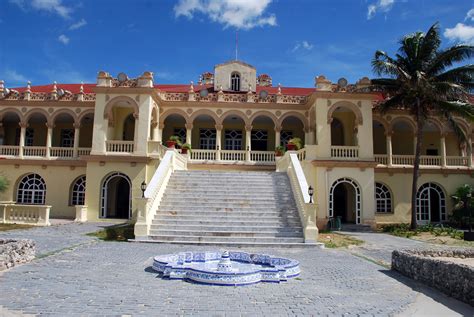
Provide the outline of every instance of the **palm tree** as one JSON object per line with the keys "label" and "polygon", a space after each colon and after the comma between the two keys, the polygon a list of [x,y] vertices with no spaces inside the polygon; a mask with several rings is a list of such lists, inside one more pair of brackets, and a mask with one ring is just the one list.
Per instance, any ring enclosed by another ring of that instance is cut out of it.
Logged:
{"label": "palm tree", "polygon": [[376,51],[372,64],[373,70],[378,76],[386,76],[386,78],[379,78],[371,80],[373,86],[384,91],[386,95],[386,99],[379,104],[379,108],[382,113],[394,108],[403,108],[409,110],[416,120],[416,133],[417,139],[413,171],[411,206],[412,211],[411,224],[412,229],[416,229],[416,197],[420,158],[422,143],[422,131],[427,118],[434,115],[441,115],[445,117],[460,140],[465,143],[467,137],[465,133],[454,120],[454,116],[460,116],[472,121],[474,120],[474,109],[468,98],[474,87],[474,64],[458,66],[465,60],[471,58],[474,54],[474,46],[466,45],[457,45],[444,49],[440,49],[441,42],[438,23],[434,23],[425,35],[422,31],[407,35],[401,39],[399,51],[393,58],[383,51]]}

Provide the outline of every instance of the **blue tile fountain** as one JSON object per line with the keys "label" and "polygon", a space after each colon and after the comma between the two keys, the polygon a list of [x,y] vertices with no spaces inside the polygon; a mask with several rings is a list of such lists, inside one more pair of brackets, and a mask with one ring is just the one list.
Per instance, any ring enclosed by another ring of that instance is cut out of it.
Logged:
{"label": "blue tile fountain", "polygon": [[155,256],[153,264],[153,269],[158,272],[163,278],[176,279],[180,279],[192,282],[204,284],[230,286],[236,286],[253,284],[263,282],[279,283],[295,277],[300,274],[299,262],[292,259],[278,257],[262,254],[254,254],[243,252],[224,251],[224,252],[207,251],[205,252],[181,252],[173,254]]}

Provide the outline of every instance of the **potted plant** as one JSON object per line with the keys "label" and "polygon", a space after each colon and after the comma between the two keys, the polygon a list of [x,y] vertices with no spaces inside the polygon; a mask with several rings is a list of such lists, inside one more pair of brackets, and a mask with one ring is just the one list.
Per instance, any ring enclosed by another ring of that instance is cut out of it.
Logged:
{"label": "potted plant", "polygon": [[299,138],[293,138],[289,140],[286,146],[287,148],[287,150],[291,151],[298,150],[302,148],[302,140]]}
{"label": "potted plant", "polygon": [[187,143],[186,143],[182,145],[181,148],[181,154],[187,154],[189,150],[189,153],[191,153],[191,145]]}
{"label": "potted plant", "polygon": [[167,141],[166,142],[167,147],[170,148],[175,148],[176,146],[181,144],[181,140],[179,136],[172,135],[174,136],[170,136],[169,140]]}
{"label": "potted plant", "polygon": [[283,156],[285,152],[285,147],[280,145],[281,146],[277,146],[275,149],[275,156],[280,157],[278,156]]}

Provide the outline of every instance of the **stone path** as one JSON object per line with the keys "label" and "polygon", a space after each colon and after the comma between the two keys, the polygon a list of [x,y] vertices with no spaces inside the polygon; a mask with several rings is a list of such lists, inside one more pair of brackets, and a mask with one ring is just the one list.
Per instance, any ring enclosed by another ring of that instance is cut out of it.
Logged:
{"label": "stone path", "polygon": [[[305,315],[384,316],[418,311],[414,304],[425,291],[413,282],[376,264],[341,250],[299,249],[245,249],[251,252],[262,252],[294,258],[300,260],[302,272],[300,277],[281,284],[260,284],[244,287],[222,287],[199,285],[173,280],[162,280],[150,268],[153,255],[188,250],[206,250],[212,248],[180,245],[102,242],[81,234],[98,227],[97,224],[76,225],[71,224],[58,227],[41,228],[23,231],[9,232],[9,236],[37,239],[40,250],[43,255],[55,253],[7,271],[0,276],[0,311],[11,313],[40,314],[47,316],[94,316],[101,315],[114,316],[126,314],[136,316],[201,315],[222,316]],[[466,314],[471,308],[457,301],[453,301],[432,289],[436,296],[435,306],[443,306],[450,313]],[[69,249],[68,245],[78,245]],[[54,249],[63,251],[54,253]]]}

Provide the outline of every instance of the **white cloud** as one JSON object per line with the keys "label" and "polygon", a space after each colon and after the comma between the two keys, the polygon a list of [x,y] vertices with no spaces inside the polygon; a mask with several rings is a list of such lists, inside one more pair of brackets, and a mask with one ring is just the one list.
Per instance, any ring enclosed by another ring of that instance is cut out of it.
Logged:
{"label": "white cloud", "polygon": [[70,41],[70,40],[66,35],[62,34],[58,37],[58,41],[59,41],[65,45],[67,45]]}
{"label": "white cloud", "polygon": [[465,19],[465,21],[470,20],[471,22],[474,21],[474,8],[472,9],[470,9],[467,13]]}
{"label": "white cloud", "polygon": [[313,49],[314,45],[305,40],[304,41],[298,42],[295,45],[291,51],[294,52],[295,52],[301,49],[308,50],[308,51]]}
{"label": "white cloud", "polygon": [[460,42],[470,44],[474,44],[474,27],[472,26],[466,25],[462,23],[458,23],[455,27],[451,28],[446,28],[443,34],[445,37],[452,41]]}
{"label": "white cloud", "polygon": [[379,0],[375,3],[371,4],[368,6],[367,19],[371,19],[374,17],[377,12],[381,12],[385,13],[389,12],[392,8],[395,1],[396,0]]}
{"label": "white cloud", "polygon": [[196,13],[200,13],[206,15],[214,22],[220,23],[227,27],[234,27],[240,29],[250,29],[259,26],[277,26],[276,16],[273,14],[264,15],[265,11],[272,0],[180,0],[178,4],[174,6],[175,17],[184,16],[191,19]]}
{"label": "white cloud", "polygon": [[25,9],[30,8],[40,11],[45,11],[57,14],[63,18],[69,19],[72,12],[73,11],[71,7],[68,7],[62,4],[62,0],[10,0],[10,3],[16,4],[18,6],[23,10],[27,10]]}
{"label": "white cloud", "polygon": [[84,19],[82,19],[76,23],[72,24],[69,28],[69,30],[75,30],[80,28],[86,25],[87,25],[87,21]]}
{"label": "white cloud", "polygon": [[27,83],[28,79],[23,75],[14,70],[8,69],[7,69],[0,75],[0,79],[5,80],[7,83],[10,82],[15,84],[20,83]]}

